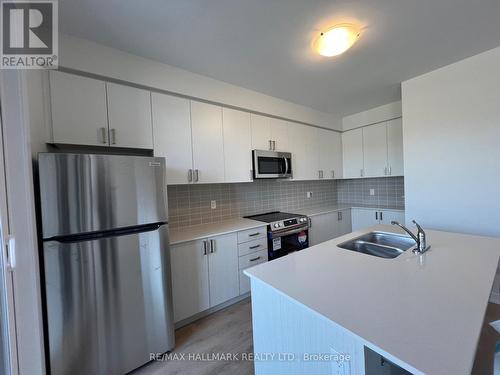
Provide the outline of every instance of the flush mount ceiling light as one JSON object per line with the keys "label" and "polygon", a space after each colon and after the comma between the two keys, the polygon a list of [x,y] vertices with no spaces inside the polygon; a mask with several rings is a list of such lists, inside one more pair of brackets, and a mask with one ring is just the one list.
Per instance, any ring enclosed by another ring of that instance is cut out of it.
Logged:
{"label": "flush mount ceiling light", "polygon": [[351,24],[340,24],[334,26],[323,32],[313,41],[313,47],[320,55],[328,57],[336,56],[342,54],[352,46],[356,42],[360,35],[361,31],[360,29]]}

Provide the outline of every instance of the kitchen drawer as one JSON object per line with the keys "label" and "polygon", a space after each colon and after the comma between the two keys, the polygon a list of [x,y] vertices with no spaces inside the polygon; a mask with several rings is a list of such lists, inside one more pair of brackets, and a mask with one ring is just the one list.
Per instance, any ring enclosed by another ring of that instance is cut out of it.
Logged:
{"label": "kitchen drawer", "polygon": [[262,226],[264,227],[260,227],[238,232],[237,235],[238,239],[238,243],[242,243],[261,238],[266,238],[267,234],[267,231],[266,226]]}
{"label": "kitchen drawer", "polygon": [[268,253],[267,249],[260,251],[243,256],[239,257],[239,270],[244,269],[267,261],[268,259]]}
{"label": "kitchen drawer", "polygon": [[240,270],[239,281],[239,289],[240,295],[250,292],[251,288],[250,282],[250,278],[246,275],[244,274],[244,270]]}
{"label": "kitchen drawer", "polygon": [[238,252],[239,256],[242,256],[257,252],[263,250],[267,250],[267,239],[265,237],[243,243],[238,244]]}

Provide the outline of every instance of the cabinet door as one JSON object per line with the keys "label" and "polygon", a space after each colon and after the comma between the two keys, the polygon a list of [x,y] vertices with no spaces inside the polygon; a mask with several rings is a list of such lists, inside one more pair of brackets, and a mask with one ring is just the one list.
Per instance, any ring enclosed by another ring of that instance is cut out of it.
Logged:
{"label": "cabinet door", "polygon": [[339,211],[337,214],[337,218],[336,229],[335,231],[336,237],[339,237],[352,232],[351,214],[351,210],[350,209],[346,209],[346,210]]}
{"label": "cabinet door", "polygon": [[289,147],[288,151],[292,153],[292,162],[293,180],[313,180],[319,178],[319,170],[318,149],[316,145],[315,129],[311,127],[294,123],[288,124]]}
{"label": "cabinet door", "polygon": [[224,157],[223,146],[222,123],[222,107],[200,102],[191,101],[192,147],[193,145],[193,164],[194,168],[198,173],[198,183],[213,183],[224,182]]}
{"label": "cabinet door", "polygon": [[316,130],[316,148],[319,155],[319,168],[322,172],[322,178],[327,179],[342,178],[342,154],[341,137],[340,133],[317,128]]}
{"label": "cabinet door", "polygon": [[52,70],[49,72],[51,101],[52,123],[52,142],[82,145],[108,145],[108,127],[106,103],[106,90],[104,82],[97,80]]}
{"label": "cabinet door", "polygon": [[363,144],[364,166],[364,177],[376,177],[385,176],[387,173],[387,127],[385,122],[379,124],[368,126],[363,128]]}
{"label": "cabinet door", "polygon": [[398,118],[387,122],[387,135],[388,157],[388,171],[389,175],[396,176],[404,176],[403,148],[402,118]]}
{"label": "cabinet door", "polygon": [[209,292],[208,261],[208,252],[205,256],[204,245],[204,241],[199,240],[171,246],[171,259],[172,287],[174,318],[175,322],[185,319],[210,307]]}
{"label": "cabinet door", "polygon": [[289,151],[288,128],[290,123],[286,121],[278,119],[271,118],[269,119],[271,126],[271,138],[273,141],[274,151],[282,151],[287,152]]}
{"label": "cabinet door", "polygon": [[381,214],[381,218],[380,222],[383,224],[387,224],[390,225],[392,221],[397,221],[402,224],[404,225],[405,223],[405,215],[404,211],[381,210],[380,210]]}
{"label": "cabinet door", "polygon": [[310,246],[315,245],[329,240],[335,238],[335,227],[334,229],[337,213],[328,213],[326,214],[316,215],[311,217],[310,240]]}
{"label": "cabinet door", "polygon": [[378,216],[378,210],[366,209],[353,208],[351,211],[352,227],[352,231],[363,229],[367,227],[375,225],[379,223]]}
{"label": "cabinet door", "polygon": [[355,129],[342,133],[343,162],[343,167],[344,171],[343,176],[345,178],[358,178],[363,176],[363,136],[362,129]]}
{"label": "cabinet door", "polygon": [[153,149],[153,135],[151,113],[151,95],[149,91],[112,83],[107,83],[107,93],[109,124],[110,146]]}
{"label": "cabinet door", "polygon": [[251,172],[252,167],[251,150],[251,126],[249,113],[226,108],[223,108],[223,129],[224,151],[225,177],[225,182],[247,182],[252,181]]}
{"label": "cabinet door", "polygon": [[239,295],[239,280],[238,257],[237,234],[233,233],[228,235],[218,236],[210,239],[209,268],[210,302],[210,306],[213,307]]}
{"label": "cabinet door", "polygon": [[251,114],[251,134],[252,144],[251,148],[259,150],[272,150],[271,141],[271,131],[269,118],[261,115]]}
{"label": "cabinet door", "polygon": [[189,182],[188,175],[189,171],[192,170],[192,149],[191,138],[190,105],[189,100],[177,97],[156,93],[152,93],[153,138],[154,140],[154,156],[166,157],[167,184],[185,184]]}

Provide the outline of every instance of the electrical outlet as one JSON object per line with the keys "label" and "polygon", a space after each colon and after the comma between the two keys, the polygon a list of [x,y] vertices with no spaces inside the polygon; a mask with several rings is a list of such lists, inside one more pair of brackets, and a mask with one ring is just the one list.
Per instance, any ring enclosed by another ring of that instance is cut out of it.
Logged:
{"label": "electrical outlet", "polygon": [[372,196],[376,195],[375,194],[375,189],[370,189],[369,191],[369,195]]}
{"label": "electrical outlet", "polygon": [[216,200],[211,200],[211,209],[216,209],[217,205],[216,207]]}
{"label": "electrical outlet", "polygon": [[313,197],[313,192],[306,192],[306,196],[308,199]]}

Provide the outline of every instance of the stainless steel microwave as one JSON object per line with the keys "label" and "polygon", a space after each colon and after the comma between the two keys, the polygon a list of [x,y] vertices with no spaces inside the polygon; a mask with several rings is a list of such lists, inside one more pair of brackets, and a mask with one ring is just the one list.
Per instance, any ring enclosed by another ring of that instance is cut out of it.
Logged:
{"label": "stainless steel microwave", "polygon": [[252,150],[253,158],[253,175],[254,179],[277,178],[288,178],[292,177],[292,158],[291,153],[261,150]]}

